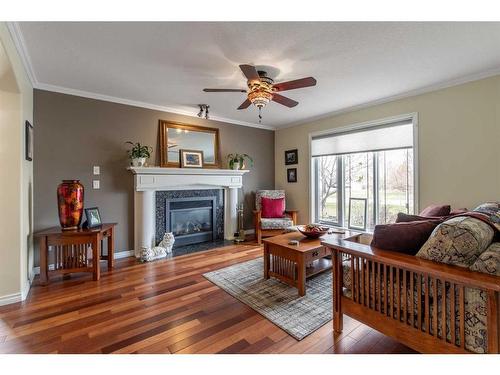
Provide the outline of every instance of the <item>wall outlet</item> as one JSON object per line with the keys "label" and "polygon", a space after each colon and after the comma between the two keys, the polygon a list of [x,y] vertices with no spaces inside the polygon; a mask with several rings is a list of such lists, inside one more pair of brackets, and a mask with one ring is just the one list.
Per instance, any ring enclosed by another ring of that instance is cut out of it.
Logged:
{"label": "wall outlet", "polygon": [[93,180],[93,189],[100,189],[100,180]]}
{"label": "wall outlet", "polygon": [[93,175],[100,175],[100,166],[93,166]]}

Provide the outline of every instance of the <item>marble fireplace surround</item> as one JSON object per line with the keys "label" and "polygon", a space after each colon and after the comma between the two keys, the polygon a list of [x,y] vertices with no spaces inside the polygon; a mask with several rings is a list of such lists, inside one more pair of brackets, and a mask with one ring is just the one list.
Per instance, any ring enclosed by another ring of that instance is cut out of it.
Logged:
{"label": "marble fireplace surround", "polygon": [[142,246],[151,247],[155,246],[156,205],[155,196],[156,191],[216,189],[224,189],[224,239],[232,240],[237,229],[237,217],[236,206],[238,202],[238,189],[242,187],[242,177],[249,170],[207,169],[145,167],[129,167],[128,169],[134,176],[134,250],[137,258]]}

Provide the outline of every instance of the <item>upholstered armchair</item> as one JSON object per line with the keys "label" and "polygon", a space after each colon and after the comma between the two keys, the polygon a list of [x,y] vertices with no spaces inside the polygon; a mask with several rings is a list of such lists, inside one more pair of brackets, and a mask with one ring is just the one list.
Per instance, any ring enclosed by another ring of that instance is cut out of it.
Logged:
{"label": "upholstered armchair", "polygon": [[[286,210],[284,205],[285,191],[283,190],[260,190],[256,192],[256,210],[254,210],[254,216],[255,232],[257,243],[261,244],[263,237],[269,237],[281,234],[286,229],[297,224],[297,210]],[[262,206],[262,198],[266,198],[274,200],[283,198],[283,204],[284,212],[278,217],[263,217]]]}

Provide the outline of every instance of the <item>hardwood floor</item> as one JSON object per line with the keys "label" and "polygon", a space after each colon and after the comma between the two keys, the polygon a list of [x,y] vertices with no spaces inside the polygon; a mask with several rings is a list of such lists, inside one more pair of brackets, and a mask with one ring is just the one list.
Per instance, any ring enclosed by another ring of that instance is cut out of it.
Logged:
{"label": "hardwood floor", "polygon": [[0,353],[414,353],[411,349],[352,319],[345,317],[343,334],[333,334],[331,322],[301,341],[297,341],[275,325],[204,278],[203,273],[261,256],[262,248],[251,245],[237,245],[151,263],[141,264],[131,257],[116,261],[114,270],[109,272],[102,264],[101,280],[94,282],[88,274],[77,274],[66,280],[54,279],[48,287],[34,285],[27,300],[21,303],[0,307]]}

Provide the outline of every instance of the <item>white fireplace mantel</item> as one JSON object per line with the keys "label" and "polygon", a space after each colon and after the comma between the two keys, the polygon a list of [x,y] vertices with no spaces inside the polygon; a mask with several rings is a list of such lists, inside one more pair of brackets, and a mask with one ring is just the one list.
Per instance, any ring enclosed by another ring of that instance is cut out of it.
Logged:
{"label": "white fireplace mantel", "polygon": [[249,170],[209,169],[145,167],[130,167],[127,169],[134,174],[134,239],[135,253],[138,257],[141,247],[151,247],[155,245],[155,191],[208,189],[221,188],[225,190],[224,199],[224,238],[232,240],[237,229],[237,213],[236,208],[238,201],[238,188],[242,188],[242,177]]}

